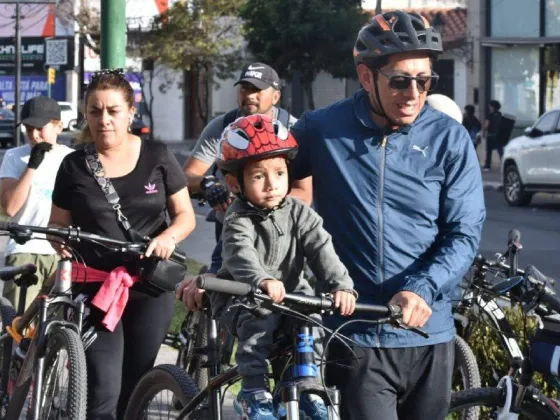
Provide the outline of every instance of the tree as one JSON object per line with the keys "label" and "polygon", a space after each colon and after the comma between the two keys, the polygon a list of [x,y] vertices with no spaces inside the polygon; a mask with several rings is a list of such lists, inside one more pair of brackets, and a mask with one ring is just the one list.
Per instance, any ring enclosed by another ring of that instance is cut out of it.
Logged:
{"label": "tree", "polygon": [[187,70],[193,79],[190,84],[203,90],[195,93],[199,117],[206,123],[208,118],[205,100],[209,95],[209,85],[206,81],[217,84],[217,79],[225,79],[233,76],[233,72],[241,67],[241,56],[240,47],[242,39],[239,20],[236,16],[236,12],[245,0],[192,0],[187,2],[176,2],[163,15],[156,17],[154,29],[142,44],[140,49],[142,58],[151,59],[157,64],[162,64],[174,70]]}
{"label": "tree", "polygon": [[360,1],[352,0],[248,0],[240,11],[240,16],[244,21],[245,36],[248,42],[248,49],[256,58],[273,66],[282,78],[289,78],[298,71],[309,102],[309,108],[314,109],[314,101],[312,93],[312,83],[319,72],[326,71],[338,78],[351,77],[355,75],[355,69],[352,57],[352,50],[358,32],[369,17],[361,11]]}

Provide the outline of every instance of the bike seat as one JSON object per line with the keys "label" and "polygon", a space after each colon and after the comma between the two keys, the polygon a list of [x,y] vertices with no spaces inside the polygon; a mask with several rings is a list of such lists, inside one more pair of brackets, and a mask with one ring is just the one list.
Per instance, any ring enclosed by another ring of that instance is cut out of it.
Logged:
{"label": "bike seat", "polygon": [[16,276],[20,275],[35,274],[38,268],[33,264],[26,264],[24,265],[15,267],[11,266],[0,268],[0,280],[6,281],[13,280]]}
{"label": "bike seat", "polygon": [[517,276],[509,278],[508,278],[496,284],[491,287],[491,290],[495,293],[502,295],[523,282],[524,278],[521,276]]}

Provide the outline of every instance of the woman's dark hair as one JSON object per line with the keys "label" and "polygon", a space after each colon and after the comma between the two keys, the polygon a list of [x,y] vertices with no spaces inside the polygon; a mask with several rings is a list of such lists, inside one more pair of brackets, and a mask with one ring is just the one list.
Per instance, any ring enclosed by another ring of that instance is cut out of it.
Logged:
{"label": "woman's dark hair", "polygon": [[94,73],[85,93],[85,105],[87,108],[87,101],[90,94],[95,91],[100,90],[116,90],[121,91],[129,107],[134,106],[134,92],[132,87],[125,77],[123,69],[117,69],[113,70],[102,70]]}
{"label": "woman's dark hair", "polygon": [[[102,70],[94,73],[90,82],[86,89],[83,107],[83,111],[84,115],[87,115],[87,107],[88,99],[91,93],[100,90],[113,90],[120,91],[129,107],[130,109],[134,104],[134,91],[132,87],[125,77],[123,69],[117,69],[113,70]],[[90,143],[94,141],[89,127],[86,123],[77,139],[78,143]]]}
{"label": "woman's dark hair", "polygon": [[493,107],[496,111],[500,110],[501,106],[500,102],[496,100],[490,100],[489,103],[489,105]]}
{"label": "woman's dark hair", "polygon": [[465,111],[468,116],[473,116],[475,112],[475,110],[474,106],[469,104],[470,105],[466,105],[464,108]]}

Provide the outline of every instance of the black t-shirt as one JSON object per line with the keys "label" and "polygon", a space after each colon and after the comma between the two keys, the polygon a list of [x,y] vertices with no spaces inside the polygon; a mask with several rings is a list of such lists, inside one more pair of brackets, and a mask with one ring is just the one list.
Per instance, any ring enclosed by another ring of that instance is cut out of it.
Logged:
{"label": "black t-shirt", "polygon": [[[182,169],[174,156],[163,143],[154,141],[142,141],[141,149],[138,161],[133,171],[124,176],[110,179],[119,196],[122,213],[127,217],[131,226],[144,236],[154,237],[167,228],[167,198],[186,187],[187,181]],[[84,231],[125,241],[129,240],[117,219],[115,211],[108,202],[101,189],[87,167],[84,149],[68,154],[63,161],[58,172],[52,198],[55,205],[70,212],[73,226],[79,227]],[[100,246],[81,243],[73,246],[84,259],[87,265],[100,270],[109,271],[124,263],[122,255],[113,253]],[[124,264],[130,267],[132,263]]]}

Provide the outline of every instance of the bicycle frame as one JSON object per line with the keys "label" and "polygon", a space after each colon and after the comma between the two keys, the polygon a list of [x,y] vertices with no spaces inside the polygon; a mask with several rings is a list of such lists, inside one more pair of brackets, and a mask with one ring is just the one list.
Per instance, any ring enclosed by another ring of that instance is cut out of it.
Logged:
{"label": "bicycle frame", "polygon": [[[209,382],[206,388],[200,391],[182,410],[177,420],[184,420],[188,414],[194,414],[194,418],[211,418],[215,420],[223,420],[221,411],[222,397],[221,387],[233,384],[241,379],[237,365],[220,374],[220,351],[218,331],[218,323],[213,317],[208,317],[206,326],[208,333],[208,347],[207,351],[208,361],[206,367],[209,373]],[[305,393],[312,393],[320,396],[325,402],[331,414],[329,418],[337,418],[340,396],[338,390],[325,388],[311,381],[311,371],[317,368],[312,359],[311,361],[299,352],[295,351],[294,379],[287,384],[280,384],[278,388],[282,393],[282,399],[285,404],[287,413],[287,420],[299,419],[298,403],[300,394]],[[292,345],[286,345],[283,341],[274,343],[270,359],[271,364],[291,353],[293,348],[309,347],[310,327],[307,323],[298,323],[297,330],[302,334],[294,334]],[[211,417],[205,414],[209,408]],[[331,400],[333,405],[329,406]],[[202,417],[197,417],[198,413]]]}
{"label": "bicycle frame", "polygon": [[[37,329],[32,339],[16,381],[14,390],[9,400],[6,416],[6,420],[18,420],[21,413],[34,376],[35,379],[32,392],[32,420],[40,420],[41,394],[44,366],[44,359],[47,349],[48,339],[53,329],[62,328],[68,328],[73,330],[80,336],[84,310],[84,303],[75,301],[71,298],[72,293],[68,281],[71,277],[71,265],[68,269],[68,260],[63,259],[59,263],[55,280],[51,293],[46,296],[39,296],[37,300],[39,305],[38,312],[35,306],[30,307],[21,318],[17,326],[18,333],[29,327],[33,319],[38,315]],[[50,318],[51,313],[57,312],[57,308],[67,309],[72,308],[76,315],[76,322]]]}

